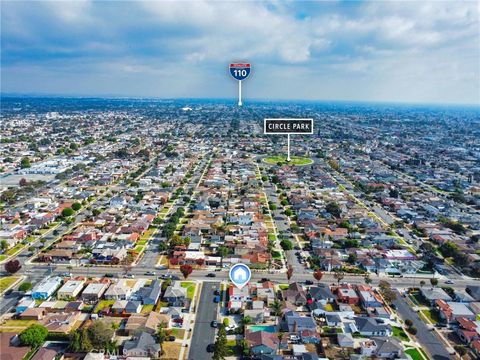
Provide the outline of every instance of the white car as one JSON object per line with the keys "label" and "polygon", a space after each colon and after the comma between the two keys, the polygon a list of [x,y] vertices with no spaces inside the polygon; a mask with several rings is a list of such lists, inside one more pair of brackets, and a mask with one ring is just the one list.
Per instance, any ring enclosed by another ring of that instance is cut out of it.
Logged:
{"label": "white car", "polygon": [[450,284],[450,285],[455,283],[453,282],[455,281],[448,279],[450,280],[446,280],[445,283],[446,284]]}

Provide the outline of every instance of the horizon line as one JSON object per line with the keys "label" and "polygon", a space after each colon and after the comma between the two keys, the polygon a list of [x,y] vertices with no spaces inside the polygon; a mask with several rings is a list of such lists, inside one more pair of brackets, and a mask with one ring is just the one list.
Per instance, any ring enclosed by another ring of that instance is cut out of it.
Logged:
{"label": "horizon line", "polygon": [[[82,95],[40,94],[18,93],[0,92],[0,98],[45,98],[68,99],[87,99],[132,100],[155,100],[170,101],[175,100],[179,101],[184,100],[200,101],[209,100],[217,100],[237,102],[237,98],[215,97],[167,97],[145,96],[109,95]],[[329,103],[353,103],[395,105],[437,106],[476,107],[480,107],[480,103],[464,103],[446,102],[442,103],[438,102],[413,102],[389,100],[357,100],[335,99],[286,99],[278,98],[268,99],[255,97],[246,99],[247,101],[258,102],[286,102]]]}

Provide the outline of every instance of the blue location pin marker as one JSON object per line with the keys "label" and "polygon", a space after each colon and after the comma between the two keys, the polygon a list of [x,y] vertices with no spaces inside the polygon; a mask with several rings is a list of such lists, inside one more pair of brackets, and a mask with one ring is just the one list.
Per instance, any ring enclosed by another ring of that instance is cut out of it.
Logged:
{"label": "blue location pin marker", "polygon": [[232,282],[237,288],[241,289],[250,281],[251,275],[251,271],[247,265],[243,264],[235,264],[230,268],[229,275],[230,279]]}

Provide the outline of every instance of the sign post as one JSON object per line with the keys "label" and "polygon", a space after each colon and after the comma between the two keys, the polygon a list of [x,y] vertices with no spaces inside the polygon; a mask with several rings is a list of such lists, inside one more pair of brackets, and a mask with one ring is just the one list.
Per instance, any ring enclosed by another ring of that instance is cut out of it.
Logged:
{"label": "sign post", "polygon": [[295,134],[313,134],[313,119],[309,118],[280,118],[276,119],[270,118],[264,118],[264,134],[287,134],[287,159],[288,163],[291,159],[290,152],[290,135]]}
{"label": "sign post", "polygon": [[242,106],[242,81],[244,80],[250,75],[251,67],[250,63],[231,63],[229,67],[230,73],[233,78],[237,80],[238,80],[238,106]]}

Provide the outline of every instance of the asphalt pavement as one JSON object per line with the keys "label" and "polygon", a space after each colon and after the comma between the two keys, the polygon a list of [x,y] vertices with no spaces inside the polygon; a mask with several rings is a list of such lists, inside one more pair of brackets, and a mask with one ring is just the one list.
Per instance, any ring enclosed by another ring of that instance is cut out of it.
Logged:
{"label": "asphalt pavement", "polygon": [[191,360],[212,360],[212,353],[208,353],[206,349],[209,344],[213,344],[215,340],[215,329],[211,327],[211,322],[218,319],[218,304],[213,302],[214,296],[214,290],[220,288],[220,282],[204,282],[196,311],[196,319],[191,342],[188,359]]}
{"label": "asphalt pavement", "polygon": [[396,305],[398,314],[403,320],[410,319],[412,320],[413,324],[417,329],[416,339],[429,354],[432,360],[441,360],[454,359],[448,352],[444,344],[436,335],[434,330],[430,330],[427,326],[421,319],[418,313],[416,313],[397,290],[397,299],[392,302]]}

